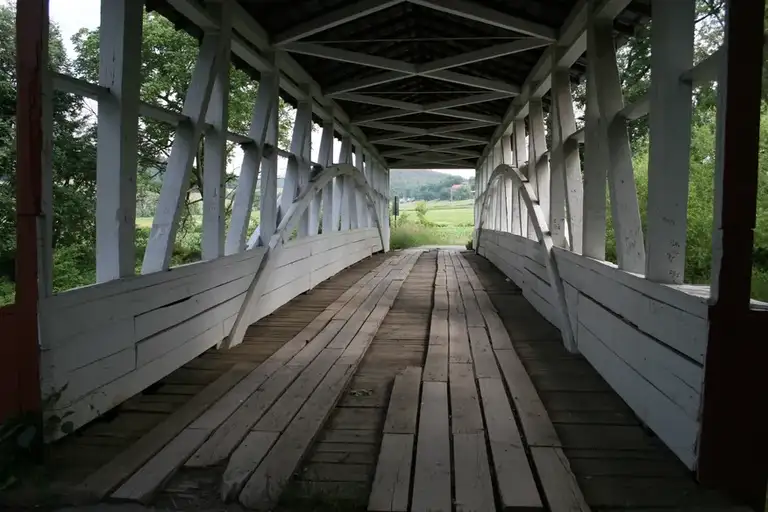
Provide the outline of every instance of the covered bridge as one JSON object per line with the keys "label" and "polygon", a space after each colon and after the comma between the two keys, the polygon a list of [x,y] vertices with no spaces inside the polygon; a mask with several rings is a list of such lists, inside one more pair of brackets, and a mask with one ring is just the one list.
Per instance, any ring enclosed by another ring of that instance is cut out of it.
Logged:
{"label": "covered bridge", "polygon": [[[3,492],[3,503],[137,501],[171,508],[221,509],[234,500],[249,508],[323,509],[343,499],[368,510],[710,510],[763,509],[766,495],[765,372],[768,313],[765,304],[750,301],[751,256],[755,223],[764,8],[763,0],[727,0],[724,45],[694,66],[694,0],[102,0],[99,84],[47,71],[48,1],[17,2],[17,302],[0,309],[0,414],[15,441],[31,436],[46,442],[49,483],[43,491],[33,478]],[[53,294],[51,104],[54,89],[84,96],[98,102],[96,285]],[[474,250],[389,250],[389,168],[471,168],[476,170]],[[683,283],[693,86],[718,82],[712,286]],[[199,40],[199,51],[181,113],[140,100],[143,9],[156,11]],[[142,119],[157,119],[177,127],[140,273],[135,271],[137,129]],[[204,144],[202,262],[171,268],[170,258],[195,157]],[[651,22],[651,84],[648,98],[624,104],[615,51],[636,26]],[[648,220],[641,224],[626,122],[650,115]],[[260,83],[249,133],[231,133],[227,124],[230,63]],[[242,145],[243,159],[230,220],[225,222],[225,149],[228,141]],[[277,145],[277,111],[280,97],[297,108],[288,152]],[[606,261],[606,217],[615,232],[617,265]],[[583,124],[575,111],[572,90],[587,83]],[[323,126],[316,163],[310,158],[312,123]],[[277,188],[277,156],[289,159],[281,195]],[[260,226],[248,229],[258,185]],[[341,139],[339,158],[334,158],[333,139]]]}

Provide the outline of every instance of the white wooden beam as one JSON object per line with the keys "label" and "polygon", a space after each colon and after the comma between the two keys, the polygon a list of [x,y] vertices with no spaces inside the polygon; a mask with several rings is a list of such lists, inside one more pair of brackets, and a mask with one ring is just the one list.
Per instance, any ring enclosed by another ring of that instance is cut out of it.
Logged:
{"label": "white wooden beam", "polygon": [[515,95],[520,94],[521,90],[519,86],[496,80],[491,80],[451,71],[445,70],[441,70],[423,74],[427,77],[452,83],[464,85]]}
{"label": "white wooden beam", "polygon": [[609,21],[595,19],[589,28],[594,31],[595,48],[590,58],[596,59],[596,80],[598,104],[602,121],[600,135],[607,145],[608,179],[611,202],[612,220],[614,228],[619,268],[633,272],[641,273],[645,272],[645,257],[644,236],[642,231],[628,135],[624,120],[616,116],[623,106],[623,100],[612,34],[614,25]]}
{"label": "white wooden beam", "polygon": [[[322,229],[323,233],[329,233],[333,231],[338,231],[338,218],[334,218],[333,210],[335,179],[333,179],[324,188],[322,194]],[[321,138],[318,156],[319,164],[325,167],[332,165],[333,156],[334,126],[333,120],[327,120],[323,122]]]}
{"label": "white wooden beam", "polygon": [[[262,246],[266,246],[278,227],[277,176],[277,156],[276,148],[279,135],[279,98],[275,95],[274,101],[267,124],[265,141],[271,145],[272,149],[269,154],[262,156],[262,168],[260,184],[260,217],[258,231],[258,239],[252,241]],[[277,75],[272,74],[273,86],[276,90]],[[265,82],[264,74],[259,87],[261,88]]]}
{"label": "white wooden beam", "polygon": [[646,278],[657,282],[682,284],[684,276],[685,264],[692,105],[692,83],[680,80],[680,75],[691,67],[693,59],[695,10],[695,0],[678,0],[671,2],[655,0],[653,4],[653,23],[651,33],[650,139],[648,174],[647,241]]}
{"label": "white wooden beam", "polygon": [[512,101],[503,118],[502,122],[494,133],[489,144],[483,152],[486,159],[490,149],[503,133],[512,133],[512,122],[516,119],[523,119],[528,113],[528,101],[532,98],[541,97],[549,90],[553,55],[556,50],[561,53],[558,65],[562,67],[570,67],[583,53],[586,49],[586,40],[587,14],[591,10],[596,18],[607,20],[613,20],[632,0],[578,0],[560,30],[556,43],[544,52],[528,75],[521,89],[521,94]]}
{"label": "white wooden beam", "polygon": [[[513,121],[513,126],[512,141],[514,157],[514,165],[521,170],[521,174],[527,177],[527,170],[522,170],[523,166],[528,159],[525,141],[525,123],[522,119]],[[518,234],[525,237],[528,236],[528,212],[520,192],[519,187],[515,187],[515,198],[517,206],[516,210],[517,216],[517,225],[513,233]]]}
{"label": "white wooden beam", "polygon": [[416,66],[406,62],[385,58],[363,53],[345,50],[340,48],[326,46],[314,43],[291,43],[283,45],[283,49],[290,52],[365,66],[404,73],[412,75],[416,73]]}
{"label": "white wooden beam", "polygon": [[560,168],[559,172],[563,178],[562,186],[565,196],[565,217],[567,229],[566,235],[571,251],[581,254],[582,250],[583,223],[582,219],[583,211],[583,185],[578,143],[570,140],[571,135],[576,132],[576,124],[570,85],[569,73],[567,69],[558,69],[553,71],[551,95],[554,115],[552,115],[553,137],[553,143],[557,139],[556,149],[558,153],[557,164]]}
{"label": "white wooden beam", "polygon": [[[204,140],[203,185],[203,208],[201,254],[203,260],[211,260],[224,255],[226,178],[228,114],[229,96],[230,40],[227,36],[222,45],[221,63],[216,65],[216,75],[205,119],[206,124]],[[223,2],[211,8],[219,10],[219,17],[230,16],[229,8],[231,2]]]}
{"label": "white wooden beam", "polygon": [[396,71],[391,71],[360,79],[355,79],[329,87],[323,92],[329,97],[335,97],[341,94],[364,88],[371,87],[382,84],[392,82],[406,78],[413,75],[407,73]]}
{"label": "white wooden beam", "polygon": [[96,277],[98,283],[133,275],[135,271],[135,249],[136,183],[138,119],[140,80],[143,1],[116,0],[101,11],[99,82],[109,92],[99,96],[98,123],[96,218]]}
{"label": "white wooden beam", "polygon": [[[342,176],[341,190],[340,219],[342,231],[350,230],[352,225],[352,217],[356,212],[356,208],[354,205],[354,184],[350,177]],[[352,139],[348,136],[343,136],[340,151],[340,163],[345,163],[352,164]]]}
{"label": "white wooden beam", "polygon": [[[606,244],[606,190],[608,161],[606,140],[602,136],[606,127],[601,127],[602,120],[598,103],[597,72],[597,59],[590,58],[587,62],[587,72],[585,122],[584,170],[583,187],[583,255],[602,261],[605,260]],[[588,47],[589,51],[596,47],[593,30],[588,30]]]}
{"label": "white wooden beam", "polygon": [[205,123],[205,117],[216,74],[216,65],[221,62],[223,40],[229,37],[229,27],[223,24],[220,33],[205,33],[181,113],[188,117],[190,121],[179,123],[167,164],[159,200],[142,266],[142,274],[166,270],[169,266],[181,213],[182,204],[188,188],[189,177]]}
{"label": "white wooden beam", "polygon": [[465,119],[483,120],[494,123],[500,122],[500,118],[493,116],[480,116],[474,113],[456,110],[452,107],[456,107],[492,101],[509,97],[510,93],[490,92],[488,93],[474,94],[469,96],[430,103],[424,105],[362,95],[350,94],[339,95],[339,99],[349,99],[354,102],[356,98],[359,102],[377,105],[394,107],[389,110],[361,116],[352,120],[355,125],[370,121],[375,121],[410,115],[414,113],[432,113]]}
{"label": "white wooden beam", "polygon": [[479,50],[468,52],[454,56],[436,60],[428,63],[417,65],[417,71],[419,74],[432,72],[471,64],[514,54],[548,45],[551,43],[539,38],[527,38],[484,48]]}
{"label": "white wooden beam", "polygon": [[330,12],[304,23],[300,24],[277,35],[274,39],[274,45],[280,46],[350,22],[388,8],[403,2],[405,0],[364,0]]}
{"label": "white wooden beam", "polygon": [[259,167],[262,162],[264,145],[269,130],[270,118],[278,103],[278,90],[277,75],[273,73],[262,73],[256,100],[254,105],[249,135],[256,143],[244,145],[244,152],[237,184],[230,223],[225,246],[225,253],[229,255],[242,251],[245,247],[245,241],[253,203],[254,193],[259,173]]}
{"label": "white wooden beam", "polygon": [[411,3],[450,14],[456,16],[500,28],[533,36],[551,41],[556,39],[557,31],[549,27],[520,18],[508,15],[499,11],[485,7],[477,3],[464,0],[409,0]]}
{"label": "white wooden beam", "polygon": [[529,179],[537,195],[541,209],[546,219],[550,219],[550,184],[551,180],[549,162],[549,158],[542,156],[548,151],[546,141],[542,104],[540,99],[530,100],[529,109],[529,142],[530,146],[529,157]]}

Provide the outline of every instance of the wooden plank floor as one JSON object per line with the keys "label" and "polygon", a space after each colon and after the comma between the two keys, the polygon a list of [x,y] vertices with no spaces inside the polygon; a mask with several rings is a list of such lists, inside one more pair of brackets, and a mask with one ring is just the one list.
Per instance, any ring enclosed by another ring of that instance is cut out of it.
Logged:
{"label": "wooden plank floor", "polygon": [[546,321],[522,296],[520,289],[484,258],[465,251],[464,256],[469,261],[498,311],[527,372],[546,408],[585,498],[592,510],[614,510],[637,509],[702,511],[735,510],[721,494],[699,487],[682,463],[648,430],[642,426],[629,408],[582,356],[569,354],[564,348],[557,329]]}
{"label": "wooden plank floor", "polygon": [[[386,259],[389,255],[377,254],[352,266],[320,284],[314,289],[295,298],[271,314],[249,327],[242,344],[228,351],[210,350],[183,366],[152,386],[73,434],[49,446],[45,465],[34,469],[34,480],[12,492],[5,492],[0,495],[0,505],[20,505],[41,500],[58,502],[58,495],[69,496],[72,488],[129,448],[139,439],[186,404],[207,386],[230,370],[238,363],[257,365],[265,360],[308,325],[316,316],[338,298],[354,283]],[[42,492],[36,482],[45,481],[46,490]],[[52,496],[42,497],[43,492]]]}
{"label": "wooden plank floor", "polygon": [[432,308],[431,299],[435,273],[436,251],[429,251],[422,254],[401,288],[396,300],[374,338],[345,395],[334,410],[297,477],[284,497],[284,504],[288,507],[320,506],[321,501],[332,504],[341,502],[351,507],[364,509],[374,474],[384,421],[395,376],[409,366],[422,366],[429,330],[429,320]]}

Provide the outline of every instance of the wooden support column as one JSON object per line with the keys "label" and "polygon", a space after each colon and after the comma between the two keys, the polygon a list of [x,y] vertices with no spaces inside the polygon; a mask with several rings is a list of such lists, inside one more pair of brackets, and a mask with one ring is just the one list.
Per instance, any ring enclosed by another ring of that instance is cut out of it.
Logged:
{"label": "wooden support column", "polygon": [[[291,142],[291,151],[296,156],[295,163],[297,167],[297,183],[295,195],[291,202],[308,186],[311,170],[310,153],[312,126],[312,98],[309,86],[305,85],[301,87],[305,97],[299,101],[295,123],[294,134],[297,135],[296,146],[293,138]],[[301,216],[297,228],[297,234],[299,238],[307,236],[311,234],[309,230],[310,226],[309,216],[311,215],[309,207]],[[300,124],[298,133],[296,130],[296,126]]]}
{"label": "wooden support column", "polygon": [[229,37],[229,21],[226,17],[222,22],[220,32],[209,32],[204,35],[182,111],[189,120],[179,123],[167,164],[159,200],[142,266],[142,274],[168,270],[180,218],[182,205],[188,189],[190,172],[195,158],[205,123],[205,118],[216,74],[217,66],[222,62],[222,52],[227,43],[223,41]]}
{"label": "wooden support column", "polygon": [[[227,235],[225,251],[227,255],[236,253],[244,250],[246,236],[253,204],[254,192],[258,180],[260,163],[270,157],[264,158],[263,151],[267,140],[270,123],[273,112],[277,113],[278,95],[278,74],[273,72],[262,72],[256,100],[254,105],[249,135],[255,142],[243,146],[244,153],[233,205],[229,231]],[[265,219],[261,216],[259,234],[263,234],[261,226]],[[267,217],[267,221],[271,223],[272,219]],[[259,200],[264,200],[263,194]],[[268,237],[262,241],[268,241]]]}
{"label": "wooden support column", "polygon": [[583,224],[582,220],[583,210],[583,192],[582,175],[578,145],[576,141],[569,139],[572,134],[576,132],[576,125],[568,69],[555,69],[552,74],[552,85],[551,94],[553,98],[553,110],[556,114],[552,116],[553,130],[553,141],[557,138],[559,147],[558,154],[558,164],[564,180],[562,186],[565,193],[565,218],[567,222],[567,241],[572,251],[581,254],[582,248]]}
{"label": "wooden support column", "polygon": [[[586,106],[585,111],[585,129],[583,203],[583,255],[605,261],[606,230],[606,192],[607,170],[607,142],[604,137],[605,127],[600,125],[604,122],[600,114],[597,83],[597,58],[589,58],[587,62]],[[595,33],[593,29],[588,29],[588,52],[596,48]]]}
{"label": "wooden support column", "polygon": [[[258,239],[251,240],[251,246],[257,244],[265,247],[276,230],[278,223],[277,174],[277,143],[279,135],[279,96],[275,94],[267,125],[265,142],[271,146],[270,152],[262,157],[262,168],[260,184],[260,217],[259,226],[254,234],[258,232]],[[276,74],[273,81],[277,82]]]}
{"label": "wooden support column", "polygon": [[[550,170],[545,133],[542,104],[541,99],[536,99],[529,102],[529,180],[535,188],[545,219],[550,219]],[[529,232],[533,230],[532,225]]]}
{"label": "wooden support column", "polygon": [[38,330],[38,310],[40,270],[39,259],[42,255],[39,242],[42,238],[41,227],[44,223],[43,191],[45,175],[46,152],[44,130],[45,77],[48,63],[49,13],[48,0],[29,0],[17,3],[16,18],[16,68],[17,86],[16,119],[16,147],[17,151],[16,176],[16,293],[14,304],[0,308],[0,321],[4,338],[0,346],[0,384],[4,385],[0,398],[0,421],[26,412],[39,412],[41,408]]}
{"label": "wooden support column", "polygon": [[619,113],[623,107],[623,100],[613,40],[613,21],[592,19],[587,30],[594,31],[591,40],[595,42],[591,58],[595,59],[597,96],[601,118],[600,129],[600,137],[607,147],[608,179],[611,202],[612,219],[615,235],[618,264],[621,269],[639,273],[645,272],[645,257],[644,236],[642,231],[628,135],[624,118]]}
{"label": "wooden support column", "polygon": [[[514,157],[514,165],[520,169],[523,175],[528,176],[528,170],[531,166],[523,170],[523,166],[528,160],[527,149],[525,143],[525,123],[523,119],[516,120],[514,122],[512,139],[513,143]],[[517,232],[513,231],[513,233],[523,236],[528,236],[528,212],[522,197],[519,187],[515,187],[515,197],[517,206],[516,210],[518,215],[518,225]]]}
{"label": "wooden support column", "polygon": [[[517,217],[514,213],[515,206],[515,189],[513,185],[513,180],[511,175],[506,175],[503,180],[505,213],[504,222],[504,232],[514,232],[514,221]],[[502,157],[502,163],[512,166],[515,166],[510,135],[504,134],[501,139]]]}
{"label": "wooden support column", "polygon": [[[215,80],[206,116],[206,122],[209,126],[205,129],[204,146],[203,189],[202,260],[211,260],[224,255],[226,176],[229,88],[229,75],[231,50],[230,37],[222,39],[221,62],[217,63]],[[219,18],[230,15],[224,11],[231,5],[228,1],[210,7],[219,9]]]}
{"label": "wooden support column", "polygon": [[764,35],[763,18],[765,6],[764,0],[732,1],[727,3],[723,69],[718,82],[718,120],[716,144],[715,209],[713,244],[713,280],[709,324],[709,336],[706,356],[698,467],[698,477],[703,484],[724,489],[740,502],[760,512],[765,508],[768,450],[762,404],[768,394],[768,381],[764,376],[768,349],[764,334],[768,328],[767,312],[750,308],[750,284],[757,195],[760,116]]}
{"label": "wooden support column", "polygon": [[[552,148],[550,154],[551,170],[549,190],[550,200],[550,213],[548,223],[553,243],[556,246],[565,248],[569,247],[567,239],[565,188],[565,170],[562,132],[558,118],[559,114],[555,87],[561,85],[557,83],[568,79],[567,71],[553,69],[551,81],[552,81],[550,114],[551,128],[550,134],[552,143]],[[557,59],[552,59],[556,63]]]}
{"label": "wooden support column", "polygon": [[141,56],[143,0],[114,0],[107,3],[102,1],[100,33],[99,85],[110,91],[99,98],[97,137],[96,256],[96,275],[97,283],[134,275],[135,271],[135,236],[137,152],[139,98],[141,82]]}
{"label": "wooden support column", "polygon": [[[322,232],[326,234],[334,231],[338,231],[338,218],[334,216],[333,208],[335,188],[335,180],[331,180],[324,188],[322,194]],[[319,150],[319,164],[326,167],[332,166],[332,162],[334,135],[334,124],[333,119],[323,121],[323,128]]]}
{"label": "wooden support column", "polygon": [[[353,229],[367,227],[367,210],[365,197],[363,192],[355,186],[354,191],[356,211],[356,215],[353,219]],[[358,170],[361,176],[365,176],[364,170],[363,153],[362,146],[359,144],[355,144],[355,166]]]}
{"label": "wooden support column", "polygon": [[678,0],[672,1],[654,0],[651,36],[650,139],[648,175],[647,240],[646,278],[658,282],[680,284],[684,280],[691,131],[692,101],[692,83],[680,80],[680,75],[692,66],[695,16],[695,0]]}
{"label": "wooden support column", "polygon": [[[356,214],[354,184],[350,178],[345,176],[342,180],[341,207],[340,213],[341,223],[341,230],[348,230],[352,229],[352,216]],[[350,136],[343,136],[340,152],[340,163],[352,164],[352,142]]]}

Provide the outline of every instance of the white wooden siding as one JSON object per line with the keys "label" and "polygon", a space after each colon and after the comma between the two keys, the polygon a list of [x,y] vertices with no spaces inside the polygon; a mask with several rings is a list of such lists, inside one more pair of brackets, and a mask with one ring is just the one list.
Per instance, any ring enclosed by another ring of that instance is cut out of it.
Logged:
{"label": "white wooden siding", "polygon": [[[706,296],[697,288],[690,285],[668,285],[650,282],[640,275],[620,270],[615,265],[579,255],[560,248],[553,250],[564,286],[570,324],[575,335],[577,348],[633,410],[691,470],[695,466],[703,376],[703,367],[708,333]],[[521,236],[490,230],[482,230],[479,252],[495,265],[521,288],[526,299],[555,326],[550,287],[537,243]]]}
{"label": "white wooden siding", "polygon": [[[214,260],[177,267],[168,271],[122,279],[61,293],[41,301],[41,387],[46,403],[46,421],[52,421],[56,427],[50,430],[49,439],[55,439],[93,419],[157,381],[224,339],[229,332],[265,253],[265,248],[258,248]],[[378,229],[361,229],[307,237],[284,243],[274,254],[277,264],[274,272],[264,278],[269,280],[250,321],[254,322],[333,275],[382,248]]]}

